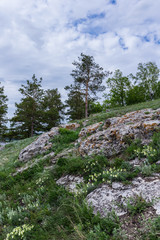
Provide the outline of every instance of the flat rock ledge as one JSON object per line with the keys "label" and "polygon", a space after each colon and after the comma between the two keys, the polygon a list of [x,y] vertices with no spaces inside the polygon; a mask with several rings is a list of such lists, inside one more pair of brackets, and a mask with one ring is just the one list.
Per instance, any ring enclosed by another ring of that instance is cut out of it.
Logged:
{"label": "flat rock ledge", "polygon": [[98,211],[101,215],[102,216],[106,216],[108,212],[114,210],[118,216],[126,215],[127,211],[124,207],[121,208],[120,206],[126,206],[127,202],[129,198],[133,198],[137,196],[141,196],[142,198],[148,202],[152,202],[153,200],[153,207],[156,211],[157,214],[160,215],[160,174],[156,174],[156,176],[143,179],[139,177],[133,180],[131,185],[124,185],[121,183],[117,182],[113,182],[111,187],[110,185],[104,184],[100,187],[94,190],[94,191],[87,195],[87,201],[89,205],[93,206],[95,215]]}

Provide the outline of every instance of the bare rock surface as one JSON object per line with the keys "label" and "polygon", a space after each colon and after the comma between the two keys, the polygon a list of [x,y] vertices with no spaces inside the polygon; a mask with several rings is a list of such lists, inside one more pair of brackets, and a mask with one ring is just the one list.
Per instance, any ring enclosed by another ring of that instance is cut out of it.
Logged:
{"label": "bare rock surface", "polygon": [[70,124],[65,124],[58,126],[60,127],[55,127],[53,128],[48,132],[41,134],[36,140],[21,151],[19,155],[19,160],[25,162],[31,159],[37,155],[38,154],[40,154],[46,151],[51,148],[52,144],[52,143],[49,142],[49,140],[55,138],[53,137],[59,134],[59,128],[65,128],[71,130],[75,130],[80,127],[80,124],[74,123],[68,123]]}
{"label": "bare rock surface", "polygon": [[102,122],[98,122],[100,123],[96,123],[94,124],[81,129],[80,134],[79,132],[79,137],[84,137],[88,135],[86,134],[92,134],[96,132],[97,132],[98,128],[104,123]]}
{"label": "bare rock surface", "polygon": [[[137,138],[141,138],[142,142],[147,143],[150,141],[151,137],[156,130],[160,127],[160,109],[155,110],[149,109],[145,109],[137,111],[131,112],[126,114],[121,117],[115,117],[108,119],[104,125],[104,131],[98,131],[98,125],[95,124],[86,128],[86,130],[81,131],[80,135],[86,134],[89,129],[94,129],[95,133],[85,139],[79,139],[80,144],[79,151],[82,156],[102,153],[109,157],[115,154],[118,154],[124,150],[127,145],[127,140],[129,139],[133,140]],[[89,131],[92,133],[92,130]]]}
{"label": "bare rock surface", "polygon": [[127,202],[129,198],[133,198],[138,195],[139,196],[140,196],[148,202],[152,202],[153,200],[153,207],[156,211],[156,214],[160,215],[160,174],[158,174],[154,177],[150,177],[143,179],[140,177],[137,178],[132,181],[132,184],[128,185],[124,185],[121,183],[116,182],[112,183],[112,187],[106,184],[104,184],[100,187],[96,189],[87,196],[87,202],[91,205],[92,205],[94,209],[94,213],[100,212],[101,215],[104,216],[113,209],[114,209],[116,213],[120,216],[126,214],[127,212],[124,207],[119,207],[122,206],[126,206]]}
{"label": "bare rock surface", "polygon": [[54,127],[48,132],[44,133],[38,137],[35,141],[22,150],[19,155],[19,160],[25,162],[36,156],[36,155],[40,153],[40,154],[46,151],[51,147],[51,143],[49,143],[49,140],[55,136],[59,134],[59,129],[58,127]]}
{"label": "bare rock surface", "polygon": [[83,182],[83,177],[76,176],[72,175],[67,175],[63,177],[62,177],[55,182],[59,185],[65,186],[64,187],[67,189],[72,192],[75,192],[76,194],[77,190],[77,184],[83,183],[84,181]]}
{"label": "bare rock surface", "polygon": [[76,123],[66,123],[68,124],[63,124],[58,127],[63,128],[65,128],[71,130],[75,130],[79,128],[80,126],[80,124]]}

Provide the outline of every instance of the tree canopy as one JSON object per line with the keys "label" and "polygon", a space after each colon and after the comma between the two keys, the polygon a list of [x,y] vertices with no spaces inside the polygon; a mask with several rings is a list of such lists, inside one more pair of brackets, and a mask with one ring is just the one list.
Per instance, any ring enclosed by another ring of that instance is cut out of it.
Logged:
{"label": "tree canopy", "polygon": [[143,87],[145,95],[145,100],[149,100],[150,99],[152,100],[155,96],[157,89],[157,85],[159,77],[159,73],[160,71],[157,66],[156,63],[152,62],[149,62],[145,63],[139,63],[138,66],[138,70],[135,77],[134,75],[133,78],[134,80],[135,78],[135,83],[138,83],[139,85],[139,86]]}
{"label": "tree canopy", "polygon": [[44,96],[41,102],[42,112],[42,117],[43,129],[45,130],[49,130],[53,127],[58,126],[56,125],[60,124],[61,120],[63,120],[64,109],[64,105],[61,100],[61,96],[57,88],[55,89],[49,89],[45,91]]}
{"label": "tree canopy", "polygon": [[75,67],[74,71],[73,69],[71,75],[74,79],[75,82],[80,84],[81,90],[85,95],[85,117],[88,117],[88,100],[90,95],[92,94],[96,96],[97,92],[99,91],[103,91],[105,90],[105,86],[102,85],[103,80],[109,73],[110,72],[105,72],[102,67],[99,66],[95,61],[93,57],[93,56],[86,55],[82,53],[81,54],[79,58],[78,56],[78,61],[74,61],[73,64]]}
{"label": "tree canopy", "polygon": [[10,125],[15,128],[16,132],[22,137],[29,137],[34,135],[42,130],[41,117],[41,107],[40,105],[43,94],[43,91],[41,85],[42,79],[41,77],[39,81],[35,76],[35,73],[32,77],[32,80],[27,80],[27,81],[26,85],[22,85],[20,89],[19,90],[20,92],[23,96],[20,103],[16,103],[15,106],[16,106],[16,110],[14,116],[11,120],[12,124]]}
{"label": "tree canopy", "polygon": [[68,91],[68,99],[65,101],[67,109],[66,115],[68,115],[70,120],[81,119],[85,117],[85,107],[84,94],[81,92],[80,85],[76,83],[69,85],[71,86],[66,86],[65,89],[66,90]]}
{"label": "tree canopy", "polygon": [[108,101],[111,105],[116,106],[124,106],[125,104],[126,90],[129,89],[130,85],[130,81],[129,81],[128,77],[123,76],[122,72],[118,69],[117,70],[116,69],[112,78],[108,78],[106,82],[108,87],[110,88],[110,91],[108,95],[109,97],[109,101]]}

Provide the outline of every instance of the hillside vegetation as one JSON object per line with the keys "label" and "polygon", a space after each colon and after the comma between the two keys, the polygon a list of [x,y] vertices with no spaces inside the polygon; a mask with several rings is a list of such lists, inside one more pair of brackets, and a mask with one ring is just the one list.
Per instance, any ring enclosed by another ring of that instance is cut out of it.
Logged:
{"label": "hillside vegetation", "polygon": [[[160,165],[156,164],[160,157],[160,135],[159,130],[153,137],[150,145],[150,154],[148,156],[148,163],[141,167],[134,167],[130,164],[130,160],[137,156],[144,157],[144,147],[139,140],[128,143],[128,148],[121,154],[109,159],[102,155],[81,157],[80,155],[73,155],[69,157],[58,157],[53,165],[53,158],[49,155],[52,151],[55,152],[56,156],[66,149],[72,149],[80,131],[80,128],[75,131],[64,129],[59,129],[59,134],[52,141],[52,148],[45,153],[36,156],[27,163],[19,161],[18,157],[21,150],[36,139],[35,137],[13,142],[6,145],[0,152],[0,240],[20,239],[27,240],[31,239],[36,240],[120,240],[128,239],[147,240],[153,240],[160,239],[160,218],[152,208],[152,202],[146,202],[141,196],[134,199],[129,199],[126,206],[127,215],[119,218],[114,211],[109,212],[105,217],[101,217],[100,214],[94,214],[92,207],[87,204],[85,196],[104,183],[110,184],[117,181],[127,185],[131,183],[132,179],[139,176],[148,177],[160,173]],[[77,122],[81,123],[85,121],[87,125],[103,121],[109,118],[122,115],[126,113],[142,109],[152,108],[155,109],[160,108],[160,99],[155,101],[147,102],[125,107],[110,109],[109,112],[93,115],[86,119]],[[67,175],[73,175],[83,177],[84,183],[79,184],[79,189],[75,192],[71,192],[56,183],[59,178]],[[87,187],[88,182],[93,183]]]}

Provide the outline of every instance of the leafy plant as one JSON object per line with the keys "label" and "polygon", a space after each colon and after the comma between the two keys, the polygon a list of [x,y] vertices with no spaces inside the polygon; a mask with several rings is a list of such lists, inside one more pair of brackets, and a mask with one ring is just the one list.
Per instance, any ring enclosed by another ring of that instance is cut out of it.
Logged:
{"label": "leafy plant", "polygon": [[148,202],[145,201],[142,197],[143,196],[140,196],[136,195],[135,197],[131,197],[131,198],[127,200],[126,207],[127,210],[131,216],[133,216],[139,213],[141,213],[148,207],[152,205],[152,203]]}

